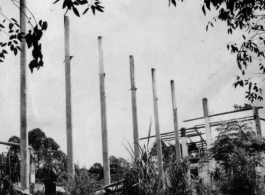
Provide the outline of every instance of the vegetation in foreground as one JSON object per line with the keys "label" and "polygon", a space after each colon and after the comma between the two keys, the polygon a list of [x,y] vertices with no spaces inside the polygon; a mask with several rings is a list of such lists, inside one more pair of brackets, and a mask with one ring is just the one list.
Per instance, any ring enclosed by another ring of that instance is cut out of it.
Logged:
{"label": "vegetation in foreground", "polygon": [[[216,140],[213,144],[207,155],[197,159],[199,165],[212,166],[214,161],[214,167],[210,170],[211,180],[210,185],[204,185],[200,178],[200,174],[196,177],[190,170],[191,157],[184,158],[181,162],[176,160],[174,145],[168,145],[162,142],[164,178],[159,178],[156,157],[156,143],[149,150],[147,146],[140,147],[140,153],[139,158],[135,158],[133,153],[128,150],[132,156],[133,162],[128,162],[122,158],[110,157],[111,183],[119,182],[115,186],[102,190],[102,192],[120,195],[172,195],[211,194],[256,195],[260,195],[264,193],[264,180],[261,172],[265,170],[264,163],[265,139],[257,135],[248,123],[242,123],[235,121],[230,121],[225,123],[220,124],[220,127],[216,129],[219,133]],[[36,191],[32,191],[33,194],[56,194],[56,185],[61,187],[72,195],[92,194],[103,188],[103,168],[100,163],[96,163],[88,169],[75,166],[75,178],[67,183],[66,155],[59,149],[59,145],[51,138],[47,138],[45,134],[39,129],[35,129],[29,132],[29,139],[30,145],[36,150],[32,156],[36,163],[36,178],[38,183],[43,183],[46,190]],[[0,155],[1,159],[1,174],[0,183],[9,182],[9,187],[0,190],[10,192],[14,189],[13,185],[19,181],[19,147],[10,147],[8,153]],[[14,142],[19,143],[19,137],[13,136],[8,140]]]}

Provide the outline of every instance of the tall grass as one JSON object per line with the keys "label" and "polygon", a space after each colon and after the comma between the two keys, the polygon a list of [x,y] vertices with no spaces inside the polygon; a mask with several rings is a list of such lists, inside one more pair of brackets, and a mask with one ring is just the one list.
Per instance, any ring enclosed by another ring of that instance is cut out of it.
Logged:
{"label": "tall grass", "polygon": [[[163,164],[164,174],[165,172],[162,184],[158,174],[158,169],[156,157],[156,142],[149,150],[149,139],[148,137],[147,146],[144,145],[143,147],[139,146],[139,152],[140,150],[139,158],[136,158],[131,147],[126,149],[130,152],[133,162],[126,165],[128,166],[123,167],[124,181],[118,194],[129,195],[191,195],[193,187],[194,186],[188,170],[189,170],[189,160],[190,159],[186,158],[181,161],[176,161],[176,155],[174,155],[175,150],[171,146],[167,146],[166,144],[162,142]],[[150,128],[149,130],[149,138],[150,136]]]}

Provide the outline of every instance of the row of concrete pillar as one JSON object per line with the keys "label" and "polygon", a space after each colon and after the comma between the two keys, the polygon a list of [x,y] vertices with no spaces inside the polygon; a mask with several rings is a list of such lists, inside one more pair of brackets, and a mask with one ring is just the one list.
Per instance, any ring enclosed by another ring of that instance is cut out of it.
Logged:
{"label": "row of concrete pillar", "polygon": [[[65,58],[66,92],[66,121],[67,143],[67,163],[69,179],[74,176],[74,161],[72,129],[71,87],[70,50],[69,24],[69,20],[66,15],[64,19],[65,25]],[[21,52],[21,110],[21,127],[20,131],[21,143],[21,175],[22,189],[29,189],[29,167],[28,139],[26,115],[26,52]],[[105,186],[110,183],[110,172],[109,167],[108,144],[107,121],[106,113],[105,77],[103,59],[102,38],[98,37],[99,45],[99,64],[100,70],[99,74],[100,82],[101,119],[103,155],[104,179]],[[158,101],[156,87],[155,69],[152,69],[153,96],[156,136],[159,173],[161,178],[163,178],[161,141],[158,111]],[[139,155],[139,143],[138,130],[137,117],[136,94],[134,71],[134,61],[132,56],[130,56],[131,83],[132,101],[133,130],[134,138],[134,149],[136,159]],[[174,125],[176,148],[176,155],[178,160],[181,160],[180,144],[179,139],[179,132],[176,101],[175,98],[175,90],[174,81],[171,81],[172,103],[174,121]],[[212,138],[210,126],[210,122],[208,110],[207,99],[204,97],[203,102],[204,119],[206,132],[207,147],[209,147],[212,142]],[[24,14],[26,5],[26,0],[21,0],[21,12],[20,16],[21,32],[26,32],[26,19]],[[259,119],[258,115],[258,111],[256,108],[254,112],[257,131],[261,134]],[[181,140],[182,144],[183,156],[188,156],[185,141],[186,137],[184,135]],[[25,41],[21,41],[21,50],[26,51],[26,46]]]}
{"label": "row of concrete pillar", "polygon": [[[108,151],[107,126],[105,92],[105,87],[104,80],[105,76],[103,62],[103,58],[102,37],[99,37],[99,50],[100,80],[100,89],[101,103],[102,139],[103,157],[104,177],[105,185],[108,185],[110,183],[109,160]],[[159,122],[158,105],[158,100],[156,86],[156,80],[155,69],[152,69],[151,72],[152,78],[153,92],[154,114],[155,122],[157,158],[159,173],[159,177],[163,180],[163,165],[162,158],[161,139]],[[138,129],[137,114],[136,91],[134,69],[135,71],[133,55],[129,57],[130,62],[131,84],[132,108],[133,133],[134,137],[134,148],[135,158],[139,158],[139,144]],[[172,79],[171,83],[172,105],[174,122],[175,140],[175,144],[176,156],[178,160],[182,160],[181,156],[179,136],[179,132],[177,110],[175,95],[175,89],[174,82]],[[208,102],[207,98],[203,98],[202,102],[203,104],[203,111],[204,117],[203,117],[205,125],[206,137],[207,148],[209,148],[212,143],[212,134],[210,124],[210,119],[208,107]],[[181,138],[182,148],[182,157],[188,156],[187,141],[186,133],[184,131]],[[257,130],[260,135],[260,126],[258,114],[258,108],[253,108]]]}

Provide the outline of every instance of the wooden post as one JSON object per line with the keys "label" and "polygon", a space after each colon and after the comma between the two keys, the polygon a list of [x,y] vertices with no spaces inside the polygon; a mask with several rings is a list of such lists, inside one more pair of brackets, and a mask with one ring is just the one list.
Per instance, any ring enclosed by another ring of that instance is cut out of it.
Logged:
{"label": "wooden post", "polygon": [[103,160],[104,180],[104,184],[106,185],[110,184],[110,174],[108,148],[108,139],[107,124],[106,105],[105,85],[105,77],[103,59],[103,54],[102,41],[102,37],[99,36],[98,38],[99,50],[99,67],[100,87],[100,93],[101,113],[101,118],[102,138],[102,142],[103,156]]}
{"label": "wooden post", "polygon": [[175,87],[174,82],[175,81],[171,80],[171,87],[172,101],[173,113],[174,123],[175,139],[176,158],[179,162],[181,159],[180,145],[179,138],[179,134],[178,123],[177,110],[175,94]]}
{"label": "wooden post", "polygon": [[253,107],[253,113],[256,129],[256,131],[258,135],[262,136],[261,127],[260,119],[259,114],[258,107]]}
{"label": "wooden post", "polygon": [[131,84],[131,88],[132,106],[132,112],[133,126],[134,144],[134,154],[136,159],[139,158],[139,145],[138,128],[137,111],[136,94],[137,87],[136,89],[135,84],[135,77],[134,64],[134,60],[133,56],[130,56],[130,66]]}
{"label": "wooden post", "polygon": [[158,101],[156,88],[156,84],[155,69],[152,69],[152,75],[153,93],[154,111],[155,124],[156,134],[156,139],[157,153],[158,167],[159,173],[159,177],[163,184],[164,178],[163,168],[162,155],[161,139],[160,130],[159,122],[158,109]]}
{"label": "wooden post", "polygon": [[[29,157],[28,148],[28,142],[27,121],[27,117],[26,92],[27,88],[26,75],[27,59],[26,57],[27,51],[25,39],[23,39],[20,44],[22,51],[20,55],[20,153],[21,157],[20,170],[21,187],[23,191],[29,191],[29,162],[28,155]],[[26,0],[20,0],[20,31],[26,33],[27,29],[26,26],[27,22],[26,15],[25,17],[27,3]]]}
{"label": "wooden post", "polygon": [[211,146],[210,145],[212,142],[212,137],[210,125],[210,121],[208,107],[208,102],[207,98],[203,98],[202,103],[203,101],[203,108],[204,116],[205,128],[206,134],[207,148],[208,150]]}
{"label": "wooden post", "polygon": [[72,114],[71,95],[71,72],[70,59],[71,61],[70,54],[70,45],[69,20],[68,16],[64,16],[64,23],[65,43],[65,73],[66,93],[66,120],[67,140],[67,160],[68,176],[68,180],[74,176],[74,164],[73,157],[74,159],[73,150],[73,146],[72,127]]}
{"label": "wooden post", "polygon": [[181,128],[181,138],[182,152],[182,158],[189,156],[188,155],[187,139],[186,134],[186,129],[185,128]]}

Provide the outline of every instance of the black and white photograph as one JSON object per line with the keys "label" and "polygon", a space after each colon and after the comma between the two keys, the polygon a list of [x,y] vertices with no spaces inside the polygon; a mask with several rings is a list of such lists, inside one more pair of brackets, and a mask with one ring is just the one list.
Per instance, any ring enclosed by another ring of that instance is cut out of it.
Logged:
{"label": "black and white photograph", "polygon": [[0,0],[0,178],[0,195],[265,195],[265,111],[263,107],[265,99],[265,0],[7,0]]}

